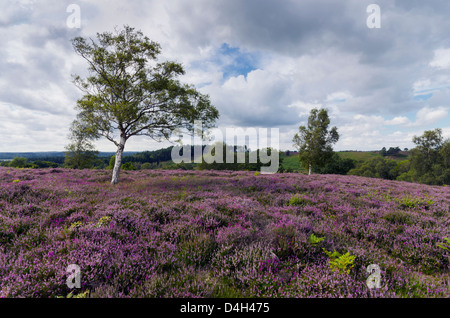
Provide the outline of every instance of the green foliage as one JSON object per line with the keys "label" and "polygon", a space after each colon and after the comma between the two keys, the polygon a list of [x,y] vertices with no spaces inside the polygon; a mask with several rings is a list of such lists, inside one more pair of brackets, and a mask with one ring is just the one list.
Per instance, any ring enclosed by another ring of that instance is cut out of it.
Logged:
{"label": "green foliage", "polygon": [[299,126],[299,132],[294,135],[293,142],[295,147],[299,149],[299,159],[304,169],[309,169],[313,167],[322,167],[331,160],[333,154],[332,145],[338,141],[339,135],[335,126],[328,131],[328,127],[330,123],[327,110],[323,109],[311,109],[307,127],[303,126]]}
{"label": "green foliage", "polygon": [[115,155],[112,155],[114,156],[110,156],[112,157],[110,158],[108,166],[105,168],[111,170],[114,168],[115,162]]}
{"label": "green foliage", "polygon": [[405,208],[413,208],[422,206],[426,208],[428,208],[434,204],[435,203],[433,200],[429,199],[425,199],[414,197],[407,195],[398,200],[400,207]]}
{"label": "green foliage", "polygon": [[424,175],[432,169],[433,164],[437,163],[438,158],[438,154],[443,142],[442,133],[442,129],[434,129],[436,130],[425,131],[423,135],[418,137],[416,136],[413,137],[413,141],[417,146],[412,152],[411,165],[420,175]]}
{"label": "green foliage", "polygon": [[387,149],[384,147],[381,149],[380,154],[383,156],[389,156],[398,155],[400,153],[401,149],[397,146],[398,147],[390,147],[389,150],[385,150]]}
{"label": "green foliage", "polygon": [[104,226],[109,225],[109,224],[111,221],[111,217],[109,216],[104,216],[102,217],[101,217],[95,226],[96,227],[100,227]]}
{"label": "green foliage", "polygon": [[[89,296],[90,291],[89,290],[85,290],[87,291],[74,295],[72,290],[66,297],[67,298],[88,298]],[[65,298],[62,296],[58,296],[55,298]]]}
{"label": "green foliage", "polygon": [[441,185],[450,183],[450,140],[443,141],[442,129],[434,129],[436,130],[425,131],[423,135],[418,137],[414,136],[413,141],[417,146],[411,152],[411,170],[409,173],[402,176],[403,180],[416,182],[433,185]]}
{"label": "green foliage", "polygon": [[395,180],[399,173],[399,167],[404,164],[391,159],[379,157],[375,157],[363,163],[356,168],[352,169],[347,173],[350,175],[356,175],[368,177],[381,178],[391,180]]}
{"label": "green foliage", "polygon": [[135,170],[134,166],[133,168],[133,164],[132,162],[128,162],[121,165],[121,167],[122,170]]}
{"label": "green foliage", "polygon": [[450,238],[442,238],[447,242],[445,243],[441,243],[443,242],[437,243],[437,246],[445,250],[450,251]]}
{"label": "green foliage", "polygon": [[69,228],[69,230],[73,230],[77,229],[83,225],[81,221],[77,221],[73,223],[72,223]]}
{"label": "green foliage", "polygon": [[8,166],[11,167],[19,168],[23,168],[27,167],[27,159],[23,157],[15,157],[14,159],[9,162]]}
{"label": "green foliage", "polygon": [[390,223],[394,224],[403,225],[411,225],[415,222],[413,216],[405,212],[401,211],[392,211],[387,213],[383,216],[383,220],[384,219]]}
{"label": "green foliage", "polygon": [[329,258],[329,265],[332,270],[333,271],[337,271],[342,274],[347,273],[345,274],[349,274],[350,270],[350,269],[354,267],[354,261],[356,257],[348,252],[344,254],[341,254],[335,250],[332,253],[323,248],[323,250]]}
{"label": "green foliage", "polygon": [[50,161],[42,160],[35,160],[30,163],[36,168],[56,168],[59,166],[58,163]]}
{"label": "green foliage", "polygon": [[343,175],[347,174],[347,172],[354,168],[355,168],[356,162],[354,159],[347,158],[343,159],[338,153],[333,153],[333,154],[329,162],[328,162],[322,167],[316,167],[315,172],[323,174],[339,174]]}
{"label": "green foliage", "polygon": [[86,127],[81,126],[84,125],[78,121],[74,121],[70,130],[71,132],[69,138],[72,142],[66,146],[64,165],[66,168],[77,169],[86,169],[93,168],[97,164],[98,164],[102,161],[98,159],[99,152],[95,150],[94,146],[91,142],[91,137],[86,131]]}
{"label": "green foliage", "polygon": [[313,234],[311,234],[308,239],[309,243],[310,243],[314,246],[315,246],[319,243],[323,241],[324,241],[325,238],[323,237],[318,237]]}
{"label": "green foliage", "polygon": [[[355,175],[369,177],[411,182],[415,182],[432,185],[443,185],[450,184],[450,140],[443,141],[441,128],[436,130],[425,131],[423,135],[418,137],[414,135],[413,142],[418,146],[406,153],[400,151],[400,147],[391,147],[387,151],[385,147],[376,155],[370,155],[370,152],[360,152],[361,158],[355,167],[347,172],[348,175]],[[356,159],[352,152],[340,152],[339,155],[344,158],[352,157]]]}
{"label": "green foliage", "polygon": [[303,206],[310,202],[310,201],[305,198],[302,196],[298,194],[294,194],[290,199],[288,203],[289,206]]}

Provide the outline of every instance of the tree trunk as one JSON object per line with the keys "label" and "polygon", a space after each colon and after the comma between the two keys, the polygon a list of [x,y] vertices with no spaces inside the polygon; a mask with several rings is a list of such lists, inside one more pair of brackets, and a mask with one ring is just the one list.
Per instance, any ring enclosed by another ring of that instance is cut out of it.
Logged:
{"label": "tree trunk", "polygon": [[313,165],[309,164],[309,170],[308,175],[311,175],[312,170],[312,166]]}
{"label": "tree trunk", "polygon": [[123,153],[126,140],[125,138],[121,136],[120,141],[115,157],[115,163],[114,165],[112,177],[111,184],[117,184],[119,181],[119,177],[122,159],[122,155]]}

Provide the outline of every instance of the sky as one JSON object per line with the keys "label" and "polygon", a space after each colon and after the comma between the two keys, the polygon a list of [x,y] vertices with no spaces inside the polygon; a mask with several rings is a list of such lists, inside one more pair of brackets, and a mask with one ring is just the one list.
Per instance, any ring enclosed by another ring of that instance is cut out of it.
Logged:
{"label": "sky", "polygon": [[[448,0],[367,0],[176,0],[86,1],[36,0],[1,0],[0,6],[0,152],[63,151],[68,142],[69,127],[76,115],[75,104],[83,95],[72,82],[72,74],[88,75],[86,61],[74,53],[71,41],[76,36],[90,37],[128,25],[142,31],[147,36],[161,45],[160,60],[172,60],[183,64],[186,74],[179,80],[192,84],[201,92],[208,95],[220,114],[218,128],[279,128],[279,147],[283,150],[294,150],[292,139],[300,125],[306,125],[311,108],[327,108],[332,125],[338,128],[340,139],[334,146],[334,150],[378,150],[385,147],[413,148],[412,138],[432,129],[442,128],[444,138],[450,138],[450,6]],[[159,149],[171,145],[136,136],[127,142],[125,151],[139,151]],[[115,151],[115,146],[107,140],[98,140],[95,145],[99,151]],[[380,11],[373,11],[370,4],[376,4]]]}

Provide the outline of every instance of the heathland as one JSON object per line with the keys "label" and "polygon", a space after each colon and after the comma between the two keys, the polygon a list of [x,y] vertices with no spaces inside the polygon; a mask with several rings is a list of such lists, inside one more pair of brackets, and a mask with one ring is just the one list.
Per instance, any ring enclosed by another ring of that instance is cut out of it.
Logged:
{"label": "heathland", "polygon": [[[448,239],[450,235],[450,189],[445,187],[344,175],[306,175],[298,173],[281,173],[265,175],[249,171],[127,170],[122,172],[120,183],[112,187],[109,170],[33,169],[0,168],[0,297],[290,297],[449,297],[450,268]],[[79,265],[81,288],[69,289],[67,267],[71,264]],[[367,278],[379,275],[380,286],[368,286]],[[366,270],[372,264],[379,266],[379,273],[371,273]]]}

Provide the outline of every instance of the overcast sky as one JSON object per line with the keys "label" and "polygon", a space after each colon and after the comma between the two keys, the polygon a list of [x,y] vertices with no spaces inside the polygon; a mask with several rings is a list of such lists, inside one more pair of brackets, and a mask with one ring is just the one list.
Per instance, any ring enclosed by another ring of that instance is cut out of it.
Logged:
{"label": "overcast sky", "polygon": [[[411,138],[433,128],[442,128],[445,137],[450,137],[450,0],[405,0],[401,1],[349,0],[197,0],[119,1],[1,0],[0,8],[0,152],[63,151],[68,141],[69,126],[76,114],[74,106],[81,93],[71,82],[71,74],[86,75],[87,63],[74,53],[70,40],[76,36],[94,37],[97,32],[111,31],[126,24],[142,31],[162,47],[161,60],[176,60],[184,65],[186,73],[182,80],[195,85],[202,93],[208,94],[220,113],[218,127],[279,128],[281,149],[294,149],[291,141],[300,124],[305,124],[311,108],[321,107],[328,108],[332,126],[337,126],[341,137],[334,150],[374,150],[391,147],[412,148]],[[125,151],[139,151],[157,149],[167,145],[143,138],[128,141]],[[380,7],[380,28],[369,28],[373,12],[366,9],[372,2]],[[99,151],[115,151],[113,144],[103,139],[96,144]],[[73,24],[76,11],[67,10],[72,3],[80,8],[80,27]]]}

